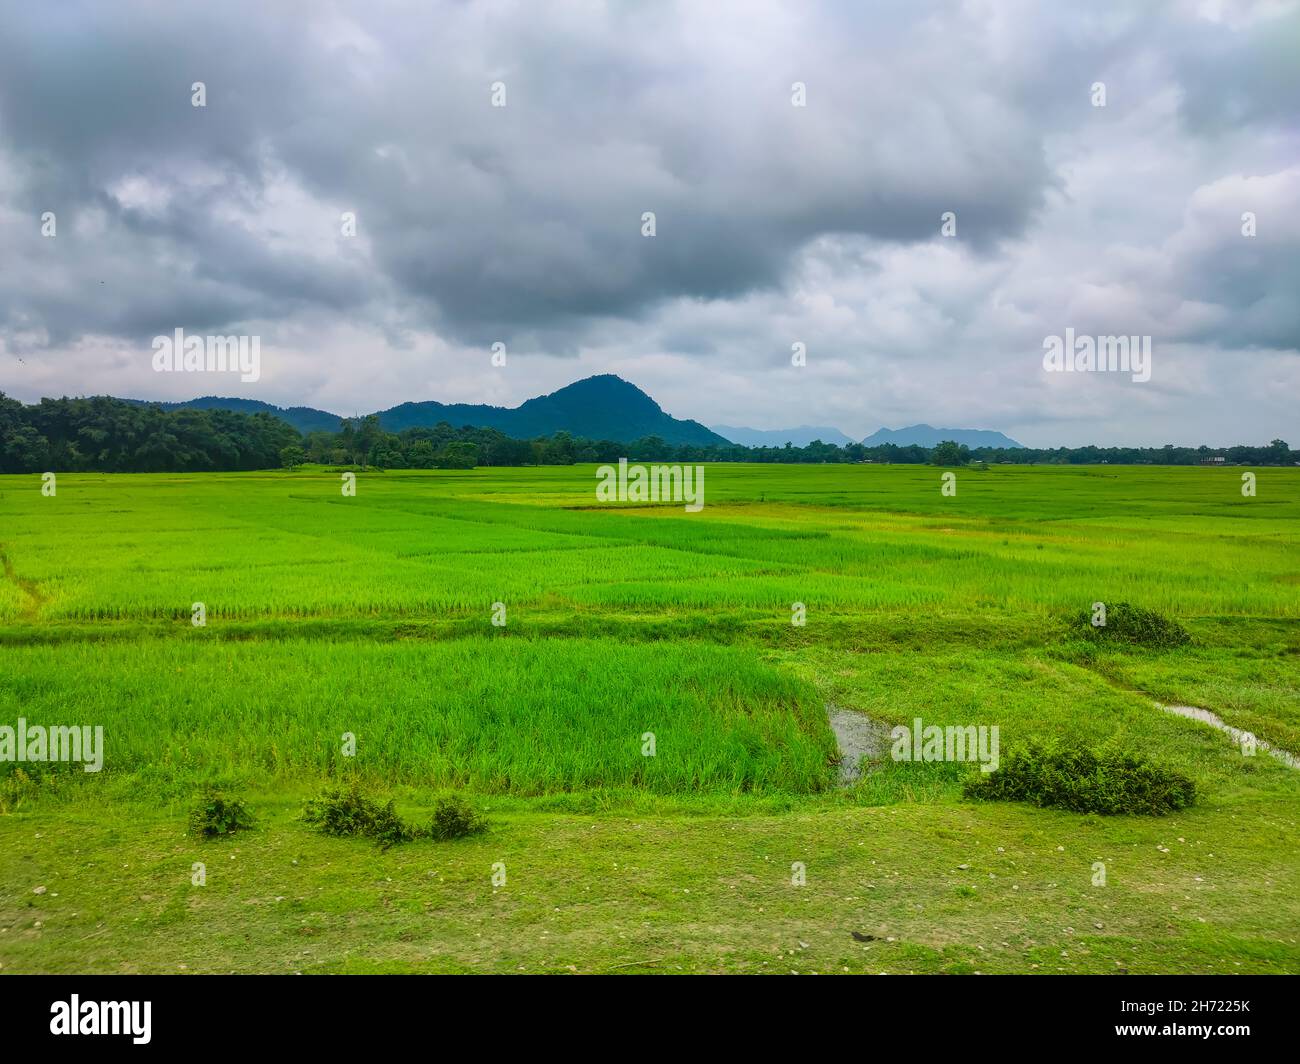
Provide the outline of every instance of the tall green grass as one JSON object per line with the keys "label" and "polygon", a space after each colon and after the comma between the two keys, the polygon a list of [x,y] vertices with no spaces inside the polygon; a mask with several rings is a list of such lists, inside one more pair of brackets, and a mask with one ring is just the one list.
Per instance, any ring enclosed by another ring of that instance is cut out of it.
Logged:
{"label": "tall green grass", "polygon": [[[476,638],[436,644],[292,641],[205,645],[194,641],[107,644],[85,643],[6,649],[0,688],[0,722],[103,725],[106,773],[136,777],[146,786],[176,787],[209,780],[255,784],[279,778],[356,775],[386,784],[468,788],[489,793],[536,795],[592,788],[635,788],[657,793],[809,793],[829,786],[834,748],[820,700],[812,687],[733,648],[691,643],[621,644],[611,640]],[[355,737],[355,756],[344,756],[345,733]],[[644,752],[652,734],[653,757]]]}
{"label": "tall green grass", "polygon": [[1262,470],[1257,498],[1243,499],[1233,470],[1002,468],[959,472],[957,497],[942,497],[936,472],[927,468],[715,466],[703,512],[689,515],[677,506],[596,506],[593,468],[361,474],[356,498],[344,498],[329,475],[245,474],[197,476],[64,475],[56,498],[41,497],[38,477],[0,477],[0,543],[15,577],[0,580],[0,623],[187,621],[193,601],[204,602],[213,618],[485,615],[491,603],[707,613],[786,610],[796,600],[819,612],[951,613],[1077,611],[1096,601],[1128,600],[1176,617],[1227,615],[1300,619],[1300,470]]}
{"label": "tall green grass", "polygon": [[[705,507],[596,504],[594,467],[360,474],[354,499],[333,474],[61,475],[56,497],[41,496],[39,477],[0,476],[0,710],[112,724],[110,769],[165,781],[361,772],[377,779],[532,795],[609,787],[668,793],[812,792],[825,787],[832,746],[817,699],[843,685],[880,720],[904,720],[916,708],[964,723],[975,706],[1014,732],[1108,737],[1116,731],[1200,757],[1186,721],[1146,723],[1150,697],[1205,704],[1229,721],[1294,750],[1300,706],[1300,469],[1259,470],[1258,496],[1242,498],[1238,471],[1209,469],[1004,467],[959,471],[957,496],[943,497],[936,469],[894,466],[710,466]],[[1136,651],[1068,649],[1064,620],[1097,602],[1131,602],[1169,616],[1209,643],[1155,660]],[[757,664],[758,648],[782,647],[784,674]],[[358,759],[339,758],[342,731],[358,734]],[[642,759],[639,736],[655,731],[660,754]],[[489,624],[493,602],[507,606],[505,633]],[[1265,661],[1257,650],[1261,625],[1277,643]],[[192,603],[205,603],[207,627],[190,625]],[[807,627],[790,626],[794,602],[807,606]],[[954,770],[935,767],[916,785],[927,786]],[[393,643],[410,636],[460,642]],[[802,685],[787,678],[809,660]],[[1094,692],[1097,675],[1117,692]]]}

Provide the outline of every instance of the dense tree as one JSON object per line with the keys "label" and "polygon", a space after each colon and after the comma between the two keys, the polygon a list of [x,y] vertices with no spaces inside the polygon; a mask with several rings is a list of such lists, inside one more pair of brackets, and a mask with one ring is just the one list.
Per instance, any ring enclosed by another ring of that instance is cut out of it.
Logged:
{"label": "dense tree", "polygon": [[0,396],[0,472],[15,473],[92,470],[114,472],[141,472],[263,469],[280,467],[282,449],[299,441],[299,433],[287,424],[265,413],[249,415],[220,410],[185,409],[165,412],[161,407],[102,397],[86,399],[45,399],[31,407]]}
{"label": "dense tree", "polygon": [[383,431],[376,416],[344,420],[338,433],[315,431],[303,439],[291,426],[266,413],[247,415],[219,409],[164,410],[159,406],[105,398],[43,400],[29,407],[0,393],[0,473],[90,470],[124,472],[268,469],[303,463],[375,465],[381,468],[464,469],[476,466],[564,465],[576,463],[616,463],[621,457],[635,462],[876,463],[960,465],[970,461],[1023,464],[1150,464],[1195,465],[1222,456],[1226,465],[1267,466],[1300,464],[1300,454],[1278,439],[1266,446],[1123,448],[969,448],[946,441],[932,450],[915,445],[867,447],[857,442],[841,447],[816,440],[803,447],[766,447],[673,445],[654,435],[631,443],[586,439],[563,432],[530,440],[511,439],[497,430],[440,423],[393,433]]}
{"label": "dense tree", "polygon": [[372,456],[381,443],[383,437],[377,414],[370,414],[360,419],[357,426],[355,442],[356,446],[354,461],[364,466],[370,463]]}
{"label": "dense tree", "polygon": [[309,460],[315,463],[324,464],[330,462],[332,452],[337,445],[335,435],[325,431],[313,431],[306,436],[304,446]]}
{"label": "dense tree", "polygon": [[436,462],[437,468],[446,469],[473,469],[478,463],[479,456],[477,444],[467,441],[454,441],[446,444],[436,455]]}
{"label": "dense tree", "polygon": [[969,457],[969,448],[950,440],[939,442],[930,452],[930,463],[937,466],[951,466],[964,465]]}

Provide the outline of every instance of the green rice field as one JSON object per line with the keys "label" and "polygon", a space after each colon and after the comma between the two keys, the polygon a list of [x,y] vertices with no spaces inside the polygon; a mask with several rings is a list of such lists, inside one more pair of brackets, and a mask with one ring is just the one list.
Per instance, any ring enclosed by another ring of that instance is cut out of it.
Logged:
{"label": "green rice field", "polygon": [[[1300,754],[1300,469],[1260,468],[1253,498],[1235,468],[998,466],[957,470],[957,495],[942,495],[939,469],[917,466],[708,465],[704,505],[597,503],[595,466],[357,473],[355,497],[342,494],[340,470],[194,475],[60,474],[52,497],[37,476],[0,476],[0,724],[103,726],[104,767],[0,762],[0,972],[144,971],[1300,972],[1300,770],[1155,704],[1195,706],[1281,750]],[[1166,817],[1106,816],[964,798],[971,763],[900,761],[877,749],[850,784],[829,714],[850,714],[885,735],[893,725],[998,726],[1003,752],[1035,740],[1133,752],[1195,780],[1198,802]],[[487,816],[488,831],[453,843],[419,840],[384,851],[365,840],[321,837],[299,818],[305,799],[343,779],[356,779],[418,822],[442,795],[461,793]],[[1192,642],[1166,650],[1089,639],[1076,620],[1096,602],[1137,604],[1182,624]],[[207,784],[246,798],[254,829],[210,842],[187,835],[187,812]]]}

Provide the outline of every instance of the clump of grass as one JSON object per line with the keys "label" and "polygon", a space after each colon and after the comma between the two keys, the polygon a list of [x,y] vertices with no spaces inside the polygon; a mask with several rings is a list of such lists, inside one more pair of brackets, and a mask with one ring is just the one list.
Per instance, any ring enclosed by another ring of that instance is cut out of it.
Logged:
{"label": "clump of grass", "polygon": [[39,790],[39,781],[31,776],[21,767],[17,767],[0,778],[0,815],[16,811],[27,800],[35,798]]}
{"label": "clump of grass", "polygon": [[1192,641],[1190,635],[1181,625],[1157,612],[1125,602],[1106,605],[1105,625],[1093,626],[1091,611],[1085,610],[1075,615],[1072,626],[1091,639],[1154,648],[1168,648],[1186,645]]}
{"label": "clump of grass", "polygon": [[229,796],[214,788],[208,787],[203,792],[198,803],[191,811],[189,817],[189,833],[203,838],[212,838],[252,828],[253,820],[242,799]]}
{"label": "clump of grass", "polygon": [[420,835],[418,830],[407,824],[397,813],[392,799],[383,804],[365,794],[356,780],[349,785],[327,790],[307,803],[303,815],[304,821],[315,826],[324,834],[341,837],[358,836],[374,838],[384,850],[395,844],[412,840]]}
{"label": "clump of grass", "polygon": [[1195,784],[1190,778],[1155,764],[1141,756],[1112,749],[1067,749],[1033,742],[1021,750],[1009,753],[996,771],[970,780],[964,785],[964,796],[975,799],[1028,802],[1041,807],[1056,807],[1080,813],[1162,815],[1190,806],[1195,800]]}
{"label": "clump of grass", "polygon": [[436,801],[429,832],[431,839],[442,841],[464,837],[484,831],[486,827],[486,821],[465,799],[457,795],[440,798]]}

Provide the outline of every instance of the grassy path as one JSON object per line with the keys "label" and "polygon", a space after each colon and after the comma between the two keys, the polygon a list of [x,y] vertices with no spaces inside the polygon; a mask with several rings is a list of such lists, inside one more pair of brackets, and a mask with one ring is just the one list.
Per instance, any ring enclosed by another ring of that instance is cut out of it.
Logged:
{"label": "grassy path", "polygon": [[[1300,859],[1293,844],[1298,824],[1263,801],[1190,811],[1165,820],[1107,820],[1011,807],[953,805],[834,808],[814,804],[781,816],[576,816],[509,808],[493,811],[487,835],[452,843],[417,842],[382,852],[363,841],[320,838],[295,819],[297,805],[281,796],[258,799],[259,830],[231,839],[200,843],[185,837],[183,811],[139,807],[46,809],[7,818],[0,862],[0,957],[5,971],[126,972],[524,971],[877,972],[1279,972],[1300,970]],[[191,884],[195,860],[206,864],[206,886]],[[505,864],[506,885],[493,887],[493,865]],[[806,885],[792,885],[794,862],[805,866]],[[1105,863],[1105,886],[1097,885],[1096,861]]]}

